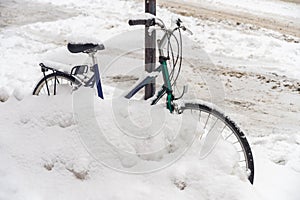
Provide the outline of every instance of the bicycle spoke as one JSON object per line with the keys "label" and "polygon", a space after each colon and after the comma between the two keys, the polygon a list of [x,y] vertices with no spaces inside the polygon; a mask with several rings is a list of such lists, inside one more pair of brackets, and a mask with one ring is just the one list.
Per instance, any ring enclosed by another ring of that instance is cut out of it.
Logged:
{"label": "bicycle spoke", "polygon": [[231,144],[237,144],[239,141],[238,140],[235,142]]}
{"label": "bicycle spoke", "polygon": [[227,140],[230,136],[234,134],[233,132],[224,139]]}
{"label": "bicycle spoke", "polygon": [[48,85],[48,81],[46,79],[45,81],[47,89],[47,93],[49,97],[50,95],[49,86]]}
{"label": "bicycle spoke", "polygon": [[206,121],[204,128],[205,129],[211,114],[210,112],[209,114]]}
{"label": "bicycle spoke", "polygon": [[46,92],[44,87],[42,88],[44,92],[45,95]]}
{"label": "bicycle spoke", "polygon": [[219,119],[217,118],[213,125],[210,129],[209,132],[214,128]]}
{"label": "bicycle spoke", "polygon": [[201,110],[199,113],[199,123],[201,119]]}
{"label": "bicycle spoke", "polygon": [[54,84],[54,95],[56,95],[56,85],[57,77],[55,75]]}

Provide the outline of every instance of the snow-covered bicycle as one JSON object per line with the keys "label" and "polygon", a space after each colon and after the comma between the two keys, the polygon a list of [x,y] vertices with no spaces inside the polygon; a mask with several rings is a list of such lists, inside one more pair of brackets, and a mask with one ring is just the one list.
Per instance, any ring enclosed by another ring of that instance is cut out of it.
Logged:
{"label": "snow-covered bicycle", "polygon": [[[254,176],[254,164],[252,152],[249,144],[244,133],[238,128],[236,124],[225,115],[214,107],[205,103],[185,103],[179,106],[176,102],[186,93],[186,87],[179,97],[175,97],[173,88],[180,73],[182,61],[182,44],[181,31],[188,31],[179,18],[176,22],[176,27],[172,29],[167,29],[162,20],[156,18],[148,19],[130,20],[129,25],[144,25],[150,27],[156,27],[164,31],[164,35],[157,41],[159,52],[159,61],[160,65],[150,74],[136,84],[134,88],[125,95],[125,98],[129,99],[148,84],[152,83],[161,73],[163,78],[164,84],[153,99],[151,105],[157,104],[162,97],[166,96],[166,107],[171,113],[184,115],[186,113],[192,114],[198,121],[201,127],[207,135],[213,132],[222,135],[223,140],[233,145],[239,157],[236,166],[240,167],[247,175],[249,181],[253,184]],[[90,43],[80,44],[68,43],[68,50],[73,53],[86,53],[92,58],[92,66],[82,65],[73,67],[70,73],[67,73],[48,66],[42,63],[40,64],[44,77],[38,83],[34,89],[33,95],[55,95],[67,89],[71,90],[75,90],[81,87],[93,87],[96,85],[98,96],[103,99],[104,98],[102,88],[98,64],[95,55],[98,51],[104,49],[104,45]],[[167,48],[167,55],[164,55],[163,49],[171,45],[170,38],[175,38],[179,50],[175,56],[172,48]],[[169,59],[173,60],[170,72],[167,64]],[[175,32],[179,34],[179,38],[175,37]],[[175,73],[175,67],[178,65],[177,69],[177,73]]]}

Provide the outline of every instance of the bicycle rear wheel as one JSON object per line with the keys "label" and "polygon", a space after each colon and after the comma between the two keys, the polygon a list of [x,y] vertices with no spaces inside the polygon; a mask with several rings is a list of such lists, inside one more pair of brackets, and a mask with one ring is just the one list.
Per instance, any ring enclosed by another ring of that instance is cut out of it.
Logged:
{"label": "bicycle rear wheel", "polygon": [[35,88],[33,92],[33,95],[46,95],[50,96],[51,95],[55,95],[65,93],[71,93],[79,84],[77,80],[73,77],[70,75],[62,73],[55,72],[50,74],[49,74],[42,78],[38,83]]}
{"label": "bicycle rear wheel", "polygon": [[196,120],[200,122],[203,126],[207,133],[208,134],[213,130],[218,132],[218,134],[221,134],[224,140],[232,144],[237,152],[239,156],[239,160],[237,165],[247,172],[248,180],[253,184],[254,178],[254,164],[252,152],[249,144],[244,134],[236,125],[233,121],[226,116],[220,112],[206,105],[202,104],[190,103],[186,103],[184,107],[181,108],[184,114],[186,112],[191,112],[192,115],[196,117]]}

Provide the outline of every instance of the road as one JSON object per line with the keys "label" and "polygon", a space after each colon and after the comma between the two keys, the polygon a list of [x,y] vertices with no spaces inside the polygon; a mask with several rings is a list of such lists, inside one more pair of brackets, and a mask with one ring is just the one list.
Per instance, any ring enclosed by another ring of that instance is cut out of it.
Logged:
{"label": "road", "polygon": [[300,38],[300,21],[294,19],[282,17],[278,18],[274,18],[274,16],[259,16],[246,12],[231,10],[222,10],[217,8],[209,7],[200,3],[186,2],[174,0],[167,0],[165,1],[159,1],[158,4],[176,13],[186,16],[191,16],[207,20],[218,21],[228,20],[232,22],[237,25],[243,23],[252,24],[257,26],[263,28],[271,29],[282,33],[292,35]]}

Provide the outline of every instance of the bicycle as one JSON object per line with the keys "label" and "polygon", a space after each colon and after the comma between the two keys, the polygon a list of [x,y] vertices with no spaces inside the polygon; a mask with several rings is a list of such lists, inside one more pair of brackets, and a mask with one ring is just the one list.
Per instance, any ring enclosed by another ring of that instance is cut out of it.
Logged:
{"label": "bicycle", "polygon": [[[130,91],[125,96],[128,100],[148,84],[153,82],[157,78],[160,73],[162,73],[164,83],[161,89],[157,92],[156,96],[152,101],[151,105],[157,104],[162,97],[166,94],[166,108],[172,113],[179,114],[183,114],[190,111],[199,121],[203,126],[203,130],[207,130],[208,135],[212,131],[216,131],[220,133],[224,140],[232,144],[235,148],[239,156],[238,166],[244,169],[251,184],[253,184],[254,178],[254,164],[252,152],[249,144],[244,134],[231,119],[213,107],[202,103],[185,103],[181,106],[176,105],[176,100],[181,99],[188,89],[185,86],[182,93],[178,98],[174,96],[173,88],[180,73],[182,62],[182,45],[181,30],[185,31],[189,31],[183,24],[179,18],[176,22],[176,27],[172,29],[167,29],[163,21],[157,18],[148,19],[129,20],[129,25],[144,25],[150,27],[152,26],[157,27],[164,31],[164,35],[157,41],[159,52],[159,61],[160,65],[154,70],[155,73],[150,74],[141,81]],[[103,44],[94,44],[90,43],[80,44],[69,43],[67,47],[70,52],[75,53],[87,53],[92,60],[92,66],[84,65],[74,66],[69,74],[68,73],[46,66],[42,63],[40,64],[41,70],[44,76],[38,83],[33,91],[33,95],[56,95],[63,87],[71,88],[71,91],[76,90],[81,86],[88,87],[93,87],[96,83],[98,97],[104,99],[98,65],[95,55],[98,51],[105,49]],[[175,37],[179,50],[175,57],[170,42],[171,37]],[[166,62],[171,59],[173,62],[173,67],[170,73]],[[167,44],[167,56],[164,55],[163,49]],[[179,37],[179,41],[173,33],[178,31]],[[175,66],[179,64],[177,74],[175,74]],[[52,73],[45,75],[49,69]]]}

